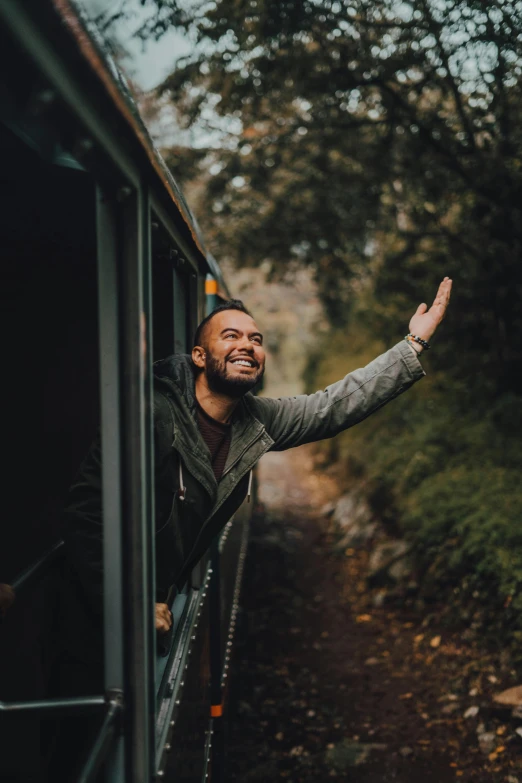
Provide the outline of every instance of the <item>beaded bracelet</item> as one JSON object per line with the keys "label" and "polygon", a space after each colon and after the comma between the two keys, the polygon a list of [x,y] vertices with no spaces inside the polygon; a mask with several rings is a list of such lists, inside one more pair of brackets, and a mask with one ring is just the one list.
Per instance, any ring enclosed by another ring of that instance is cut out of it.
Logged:
{"label": "beaded bracelet", "polygon": [[413,346],[415,345],[414,341],[409,339],[405,336],[404,339],[417,356],[422,352],[421,349],[417,350],[418,349]]}
{"label": "beaded bracelet", "polygon": [[409,342],[414,341],[421,345],[425,350],[429,350],[431,346],[430,345],[427,341],[420,337],[416,335],[410,333],[403,338]]}

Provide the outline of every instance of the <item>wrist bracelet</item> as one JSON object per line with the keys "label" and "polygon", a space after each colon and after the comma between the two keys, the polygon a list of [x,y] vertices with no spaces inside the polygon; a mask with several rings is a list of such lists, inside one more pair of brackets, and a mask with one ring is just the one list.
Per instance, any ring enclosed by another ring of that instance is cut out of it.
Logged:
{"label": "wrist bracelet", "polygon": [[420,337],[416,335],[410,333],[404,338],[408,341],[414,341],[421,345],[425,350],[429,350],[431,346],[430,345],[427,341]]}

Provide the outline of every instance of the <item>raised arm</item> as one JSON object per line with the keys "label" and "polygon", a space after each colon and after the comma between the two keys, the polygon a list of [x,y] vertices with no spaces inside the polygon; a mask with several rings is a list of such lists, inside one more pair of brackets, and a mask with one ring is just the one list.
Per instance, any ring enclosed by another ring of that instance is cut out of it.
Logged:
{"label": "raised arm", "polygon": [[[423,350],[422,342],[402,341],[364,367],[354,371],[338,382],[314,394],[281,399],[253,398],[250,402],[254,413],[265,425],[267,432],[274,441],[273,450],[283,450],[307,443],[331,437],[361,421],[406,390],[425,374],[416,355]],[[420,305],[410,322],[410,333],[427,344],[445,315],[451,289],[451,280],[445,277],[430,310],[425,303]]]}

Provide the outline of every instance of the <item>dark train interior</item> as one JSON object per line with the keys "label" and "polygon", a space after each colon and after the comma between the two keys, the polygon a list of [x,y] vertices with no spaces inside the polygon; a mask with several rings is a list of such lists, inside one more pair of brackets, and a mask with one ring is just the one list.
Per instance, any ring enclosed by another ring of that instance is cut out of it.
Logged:
{"label": "dark train interior", "polygon": [[[81,166],[77,132],[54,93],[42,81],[23,53],[1,30],[0,35],[0,63],[5,74],[15,62],[16,72],[0,86],[0,244],[2,251],[2,306],[4,329],[5,448],[4,469],[4,519],[0,549],[0,583],[10,584],[60,539],[61,516],[70,485],[99,428],[100,412],[96,203],[100,196],[94,177]],[[59,641],[67,622],[60,599],[61,557],[55,558],[51,567],[25,590],[17,592],[15,602],[0,621],[0,700],[8,703],[52,697]],[[199,288],[196,275],[152,211],[152,344],[149,348],[151,361],[188,349],[188,337],[194,331]],[[53,720],[34,714],[14,715],[0,714],[0,782],[42,783],[54,744]],[[112,175],[97,167],[97,178],[113,187]],[[126,226],[117,227],[121,237]]]}
{"label": "dark train interior", "polygon": [[[7,391],[6,480],[7,507],[0,550],[0,581],[9,583],[59,538],[60,516],[70,484],[97,431],[99,421],[98,330],[96,249],[96,190],[93,180],[71,157],[34,138],[21,125],[12,122],[0,124],[0,183],[2,207],[1,231],[3,309],[8,360],[4,364],[4,387]],[[49,694],[48,683],[53,660],[59,566],[25,594],[20,595],[0,627],[0,690],[5,701],[39,698]],[[184,276],[176,271],[173,285],[172,263],[161,228],[153,225],[155,260],[153,287],[154,311],[154,360],[187,347],[187,287]],[[39,719],[24,718],[23,732],[11,717],[2,729],[3,743],[10,752],[3,753],[2,766],[29,777],[38,769]],[[9,780],[9,772],[4,769],[2,780]],[[20,764],[30,765],[22,774]],[[24,746],[17,746],[22,733]]]}
{"label": "dark train interior", "polygon": [[[8,360],[4,368],[7,426],[4,492],[7,496],[7,509],[0,552],[0,581],[9,582],[58,539],[60,514],[69,486],[96,431],[99,409],[96,248],[95,223],[95,188],[91,178],[68,157],[40,146],[12,123],[0,125],[2,215],[1,230],[3,308]],[[45,695],[53,653],[57,570],[53,570],[36,588],[17,598],[0,629],[0,686],[4,700],[32,699]],[[38,736],[31,741],[30,723],[38,734],[38,720],[24,718],[24,754],[14,741],[5,742],[10,732],[20,736],[12,720],[2,729],[6,750],[3,765],[12,754],[14,767],[20,775],[20,763],[29,765],[28,776],[38,761]]]}

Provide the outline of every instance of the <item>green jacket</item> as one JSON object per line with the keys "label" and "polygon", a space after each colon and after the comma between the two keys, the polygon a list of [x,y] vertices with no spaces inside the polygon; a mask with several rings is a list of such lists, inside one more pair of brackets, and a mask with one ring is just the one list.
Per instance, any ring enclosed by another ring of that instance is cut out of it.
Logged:
{"label": "green jacket", "polygon": [[[216,482],[211,466],[210,455],[197,426],[194,371],[191,356],[175,355],[155,364],[154,417],[157,600],[164,600],[171,585],[181,587],[214,538],[245,499],[250,472],[265,452],[285,449],[331,437],[361,421],[404,391],[424,375],[423,369],[406,342],[402,341],[366,366],[351,373],[338,382],[315,394],[277,399],[258,397],[248,393],[240,401],[234,414],[229,455],[221,481]],[[102,535],[100,457],[99,444],[95,444],[83,465],[71,492],[70,501],[65,513],[63,532],[73,571],[90,603],[101,611],[102,571]],[[179,496],[182,484],[185,488],[184,499]]]}

